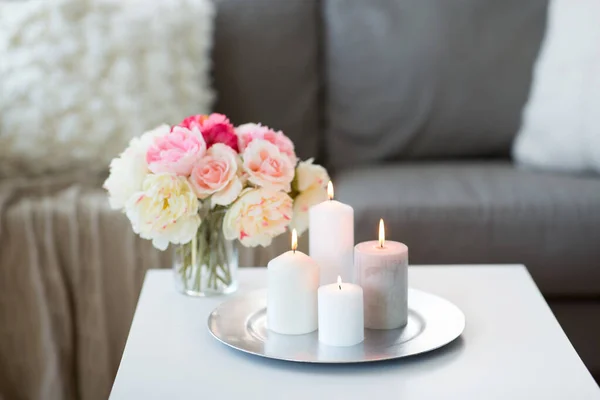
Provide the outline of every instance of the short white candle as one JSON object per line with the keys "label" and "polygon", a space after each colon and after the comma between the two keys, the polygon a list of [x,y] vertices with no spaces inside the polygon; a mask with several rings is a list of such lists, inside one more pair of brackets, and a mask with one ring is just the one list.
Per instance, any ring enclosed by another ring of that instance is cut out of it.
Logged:
{"label": "short white candle", "polygon": [[292,234],[292,250],[285,253],[275,258],[268,263],[267,282],[267,327],[276,333],[293,335],[309,333],[315,331],[318,326],[318,319],[317,292],[319,285],[319,267],[315,261],[305,254],[296,250],[297,244],[297,235],[295,229]]}
{"label": "short white candle", "polygon": [[383,220],[380,220],[380,236],[379,241],[371,241],[359,243],[355,248],[355,267],[357,275],[357,283],[364,289],[364,309],[365,327],[373,329],[394,329],[406,325],[408,312],[407,296],[408,288],[408,247],[402,243],[391,241],[386,241]]}
{"label": "short white candle", "polygon": [[354,282],[353,265],[354,230],[354,211],[352,207],[333,199],[333,186],[329,181],[328,188],[329,201],[325,201],[310,208],[309,213],[309,255],[320,265],[320,279],[321,285],[334,283],[338,275],[346,282]]}
{"label": "short white candle", "polygon": [[357,285],[349,283],[342,283],[340,276],[337,283],[321,286],[318,290],[318,299],[319,341],[327,345],[334,346],[352,346],[362,342],[364,337],[363,296],[363,290]]}

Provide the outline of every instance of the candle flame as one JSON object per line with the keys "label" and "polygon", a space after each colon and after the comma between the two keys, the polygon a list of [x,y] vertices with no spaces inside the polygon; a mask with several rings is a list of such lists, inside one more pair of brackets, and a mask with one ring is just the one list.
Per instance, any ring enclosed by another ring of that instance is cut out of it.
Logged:
{"label": "candle flame", "polygon": [[333,200],[334,196],[334,191],[333,186],[331,181],[329,181],[327,187],[327,192],[329,200]]}
{"label": "candle flame", "polygon": [[293,252],[295,252],[297,248],[297,243],[298,241],[296,228],[292,230],[291,244],[291,248]]}
{"label": "candle flame", "polygon": [[383,248],[385,244],[385,232],[384,223],[383,219],[380,219],[379,226],[379,244],[381,248]]}
{"label": "candle flame", "polygon": [[339,287],[339,290],[341,290],[341,285],[342,281],[341,276],[338,275],[337,279],[337,283]]}

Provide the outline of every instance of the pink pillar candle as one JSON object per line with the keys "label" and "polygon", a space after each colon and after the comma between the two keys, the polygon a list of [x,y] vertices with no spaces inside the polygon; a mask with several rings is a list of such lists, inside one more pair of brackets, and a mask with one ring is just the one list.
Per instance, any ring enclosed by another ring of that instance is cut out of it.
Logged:
{"label": "pink pillar candle", "polygon": [[375,329],[396,329],[406,325],[408,312],[407,296],[408,288],[408,247],[403,243],[383,240],[363,242],[355,246],[354,261],[357,284],[363,288],[364,296],[364,320],[366,328]]}

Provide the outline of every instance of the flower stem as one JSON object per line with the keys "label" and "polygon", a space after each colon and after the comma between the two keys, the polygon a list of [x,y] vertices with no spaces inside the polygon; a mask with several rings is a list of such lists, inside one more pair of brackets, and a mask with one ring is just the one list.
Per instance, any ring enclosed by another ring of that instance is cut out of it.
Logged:
{"label": "flower stem", "polygon": [[232,244],[225,239],[222,228],[225,208],[217,207],[202,215],[202,222],[199,227],[196,236],[188,243],[179,247],[176,254],[180,261],[177,271],[181,277],[184,290],[188,291],[191,287],[194,292],[200,293],[208,289],[216,292],[227,287],[232,284],[231,261],[232,253],[230,248]]}

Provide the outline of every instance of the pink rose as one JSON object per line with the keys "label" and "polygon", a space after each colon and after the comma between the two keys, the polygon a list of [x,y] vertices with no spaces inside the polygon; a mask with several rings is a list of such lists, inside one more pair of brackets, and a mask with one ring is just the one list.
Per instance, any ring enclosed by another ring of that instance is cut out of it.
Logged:
{"label": "pink rose", "polygon": [[238,137],[238,143],[240,152],[243,153],[248,145],[255,139],[262,139],[274,144],[284,155],[285,153],[294,167],[297,163],[297,159],[292,141],[280,131],[275,131],[268,127],[252,123],[249,123],[238,126],[235,130]]}
{"label": "pink rose", "polygon": [[212,146],[216,143],[222,143],[230,147],[238,153],[238,139],[233,126],[225,115],[216,113],[208,115],[196,115],[188,117],[178,125],[190,129],[195,127],[200,130],[208,148]]}
{"label": "pink rose", "polygon": [[203,157],[206,151],[206,144],[199,131],[195,127],[191,130],[183,127],[176,126],[172,128],[171,132],[163,136],[156,137],[146,153],[146,160],[150,171],[154,173],[171,173],[182,176],[189,176],[192,170],[193,165]]}
{"label": "pink rose", "polygon": [[199,128],[197,129],[201,131],[201,125],[203,121],[204,120],[208,118],[208,116],[199,114],[198,115],[194,115],[186,117],[182,122],[177,125],[191,130],[193,128]]}
{"label": "pink rose", "polygon": [[279,150],[277,146],[266,140],[258,139],[253,141],[246,147],[242,156],[243,160],[243,167],[249,181],[254,184],[261,187],[273,190],[281,190],[287,192],[291,191],[291,181],[293,180],[295,171],[293,165],[287,156]]}
{"label": "pink rose", "polygon": [[226,206],[232,203],[237,197],[242,189],[242,183],[237,174],[238,171],[237,154],[231,147],[221,143],[215,143],[207,152],[205,156],[197,163],[193,167],[189,181],[196,195],[202,200],[212,195],[211,200],[212,204],[216,204]]}

